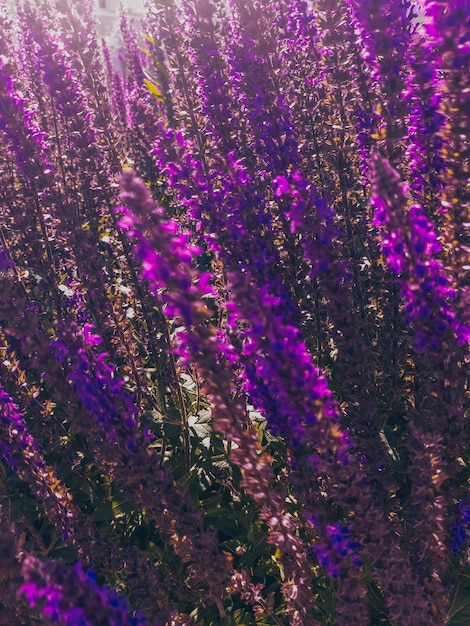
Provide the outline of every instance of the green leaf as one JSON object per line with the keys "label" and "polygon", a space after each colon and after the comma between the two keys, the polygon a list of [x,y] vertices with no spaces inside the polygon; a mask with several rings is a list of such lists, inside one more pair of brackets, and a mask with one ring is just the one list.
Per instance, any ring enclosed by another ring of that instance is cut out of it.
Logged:
{"label": "green leaf", "polygon": [[256,622],[254,620],[253,615],[252,615],[244,609],[240,607],[240,609],[235,610],[233,614],[234,622],[237,626],[254,626]]}
{"label": "green leaf", "polygon": [[449,618],[448,625],[451,626],[468,626],[470,623],[470,568],[467,567],[459,578],[459,587],[448,613]]}
{"label": "green leaf", "polygon": [[144,79],[144,83],[150,93],[155,96],[156,99],[163,103],[164,103],[164,99],[161,92],[156,85],[153,84],[150,80],[146,79]]}
{"label": "green leaf", "polygon": [[163,430],[165,437],[167,437],[173,445],[178,445],[180,441],[180,437],[182,433],[182,425],[179,423],[175,423],[171,421],[165,420],[163,423]]}
{"label": "green leaf", "polygon": [[261,537],[252,547],[248,549],[246,553],[242,556],[241,563],[242,567],[251,567],[260,556],[268,552],[267,547],[267,542],[265,537]]}
{"label": "green leaf", "polygon": [[115,516],[113,510],[112,506],[110,502],[106,502],[96,509],[91,516],[91,520],[95,522],[102,522],[109,521],[113,520]]}
{"label": "green leaf", "polygon": [[[210,437],[213,431],[211,423],[211,409],[203,409],[196,415],[188,415],[188,424],[191,434],[197,438],[203,440]],[[210,440],[205,444],[205,448],[210,446]]]}
{"label": "green leaf", "polygon": [[60,546],[55,548],[50,552],[49,556],[54,559],[60,560],[62,562],[66,564],[71,564],[77,561],[77,553],[73,549],[66,546]]}
{"label": "green leaf", "polygon": [[141,412],[140,420],[142,424],[147,426],[151,432],[160,437],[163,435],[163,425],[164,417],[159,411],[155,410]]}

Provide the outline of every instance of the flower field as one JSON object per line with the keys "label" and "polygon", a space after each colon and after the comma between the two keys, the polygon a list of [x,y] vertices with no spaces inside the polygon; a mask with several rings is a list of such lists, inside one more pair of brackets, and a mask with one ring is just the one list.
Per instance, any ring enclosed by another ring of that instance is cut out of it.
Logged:
{"label": "flower field", "polygon": [[0,625],[119,626],[468,626],[470,622],[470,448],[469,444],[470,234],[470,4],[463,0],[365,0],[145,0],[146,17],[139,31],[121,8],[122,53],[118,65],[97,35],[93,0],[19,0],[14,7],[0,0]]}

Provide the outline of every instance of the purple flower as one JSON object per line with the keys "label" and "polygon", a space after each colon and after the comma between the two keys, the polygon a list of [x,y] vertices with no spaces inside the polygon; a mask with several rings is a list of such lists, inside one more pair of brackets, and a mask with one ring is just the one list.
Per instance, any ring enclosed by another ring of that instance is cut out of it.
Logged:
{"label": "purple flower", "polygon": [[446,332],[451,333],[461,345],[470,340],[470,328],[459,320],[452,304],[455,293],[443,263],[438,258],[441,248],[431,222],[425,215],[421,205],[415,204],[407,209],[407,188],[401,181],[400,176],[383,157],[375,153],[371,166],[372,190],[372,200],[375,206],[374,223],[381,228],[381,248],[392,270],[399,275],[406,274],[408,278],[400,279],[401,295],[405,303],[404,310],[406,323],[416,325],[417,332],[415,346],[417,351],[440,349],[441,342],[438,336]]}
{"label": "purple flower", "polygon": [[39,607],[43,615],[53,622],[58,622],[68,626],[91,626],[97,623],[113,626],[123,625],[134,626],[143,626],[149,622],[140,614],[131,608],[126,599],[107,586],[98,586],[94,572],[84,572],[79,562],[73,567],[66,566],[54,561],[43,561],[29,556],[23,561],[22,571],[25,582],[18,592],[25,595],[29,604],[33,607]]}
{"label": "purple flower", "polygon": [[12,398],[0,387],[0,433],[2,440],[0,444],[0,457],[25,480],[35,491],[37,496],[42,502],[48,516],[60,529],[65,539],[70,535],[73,512],[71,495],[56,477],[53,469],[47,465],[38,443],[28,432],[26,423],[18,407],[13,402]]}

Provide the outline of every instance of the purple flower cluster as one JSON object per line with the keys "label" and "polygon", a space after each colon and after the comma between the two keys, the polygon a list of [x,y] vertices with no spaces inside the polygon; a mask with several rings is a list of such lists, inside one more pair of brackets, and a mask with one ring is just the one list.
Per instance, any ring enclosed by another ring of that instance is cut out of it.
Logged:
{"label": "purple flower cluster", "polygon": [[113,590],[105,586],[98,585],[95,573],[90,570],[85,573],[79,563],[73,567],[68,567],[52,561],[41,561],[30,556],[23,562],[22,571],[25,582],[18,592],[24,594],[32,607],[39,607],[42,614],[49,622],[61,624],[65,626],[92,626],[97,623],[109,626],[143,626],[149,622],[141,615],[133,611],[124,597],[120,596]]}
{"label": "purple flower cluster", "polygon": [[468,505],[462,502],[457,505],[458,517],[455,523],[451,526],[452,540],[452,547],[451,545],[452,552],[457,553],[466,542],[468,535],[468,526],[470,523],[470,509]]}
{"label": "purple flower cluster", "polygon": [[18,408],[7,393],[0,387],[0,458],[35,488],[37,497],[41,500],[48,514],[58,526],[65,537],[69,535],[70,518],[73,514],[69,506],[71,502],[70,495],[57,479],[52,468],[47,466],[38,444],[28,431],[25,421]]}
{"label": "purple flower cluster", "polygon": [[371,169],[372,185],[372,198],[375,206],[374,223],[384,231],[381,244],[383,253],[394,272],[400,275],[406,273],[409,277],[401,282],[401,295],[404,301],[404,323],[416,325],[415,344],[418,353],[427,349],[437,351],[441,348],[442,342],[441,337],[447,332],[452,333],[460,344],[466,344],[470,339],[470,328],[459,320],[452,306],[452,301],[456,296],[456,291],[451,285],[451,279],[437,255],[442,251],[432,225],[420,205],[416,204],[407,209],[406,186],[401,182],[400,175],[393,169],[388,161],[377,154],[373,157]]}
{"label": "purple flower cluster", "polygon": [[63,363],[65,358],[69,357],[68,367],[70,372],[68,378],[73,388],[84,407],[100,424],[107,436],[115,443],[119,442],[120,435],[116,429],[122,422],[128,431],[127,444],[128,449],[135,449],[137,444],[131,435],[137,424],[136,416],[139,410],[133,401],[131,395],[122,389],[124,382],[115,377],[114,366],[106,361],[107,353],[100,353],[94,359],[91,350],[102,343],[101,337],[94,333],[94,328],[89,324],[85,324],[83,331],[83,347],[71,352],[63,342],[57,341],[53,343],[53,347],[56,352],[58,362]]}
{"label": "purple flower cluster", "polygon": [[356,568],[361,568],[363,564],[362,560],[358,553],[360,549],[360,544],[351,538],[351,533],[347,526],[342,525],[338,523],[326,526],[326,534],[334,550],[323,547],[321,543],[317,543],[313,547],[319,562],[329,573],[333,579],[338,579],[340,575],[340,567],[332,559],[332,553],[335,554],[338,560],[348,557]]}

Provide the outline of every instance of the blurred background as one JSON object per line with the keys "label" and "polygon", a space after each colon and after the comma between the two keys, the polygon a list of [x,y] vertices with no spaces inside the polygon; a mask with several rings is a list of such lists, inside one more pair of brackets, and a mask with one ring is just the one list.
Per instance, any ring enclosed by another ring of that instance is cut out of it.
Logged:
{"label": "blurred background", "polygon": [[138,25],[138,21],[143,17],[144,11],[142,0],[95,0],[96,4],[100,30],[100,36],[107,38],[113,38],[117,35],[119,20],[119,9],[121,2],[126,9],[130,17],[136,21],[136,26]]}

